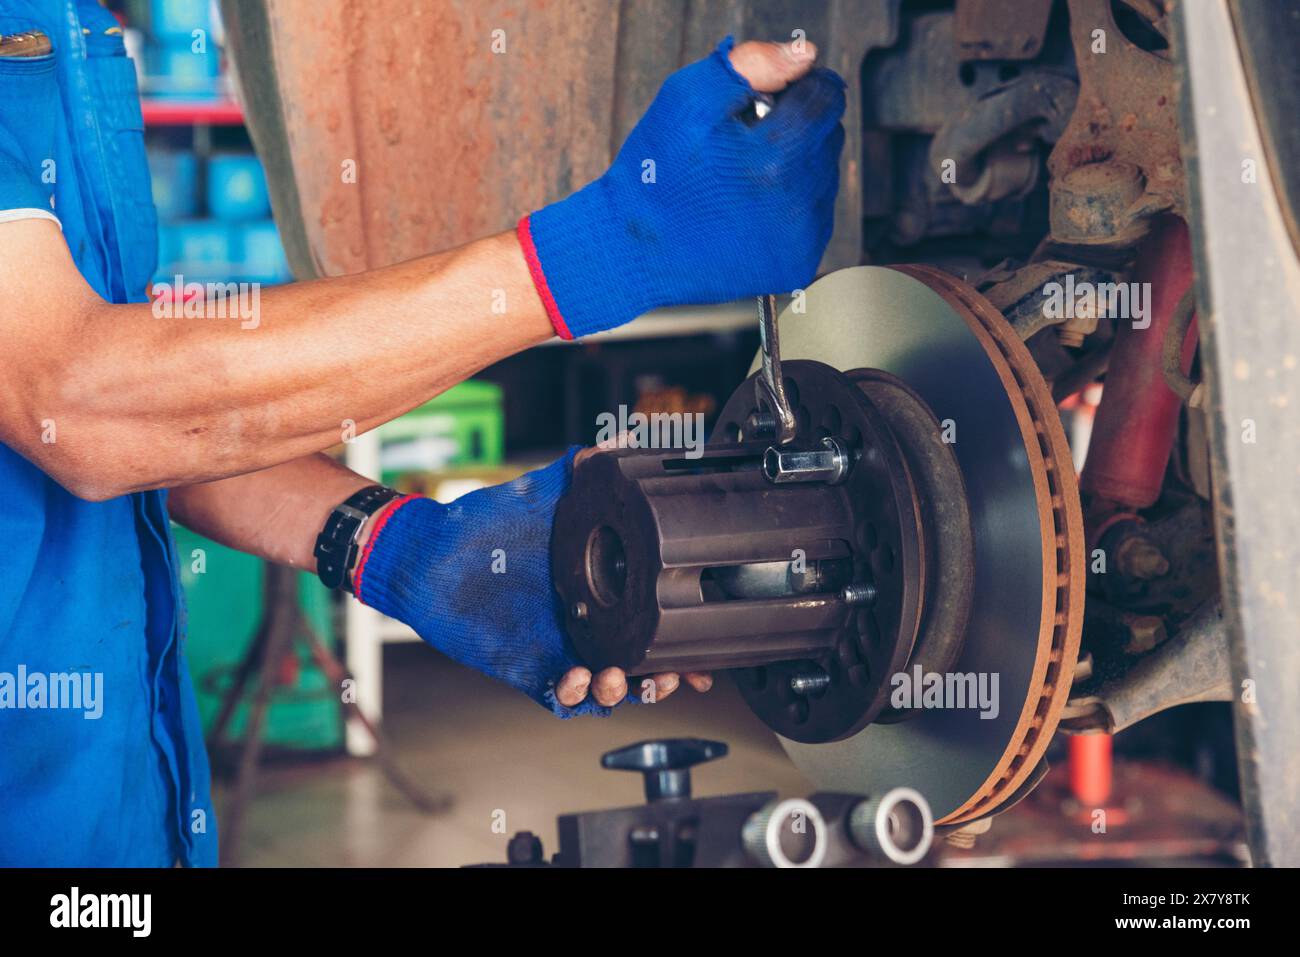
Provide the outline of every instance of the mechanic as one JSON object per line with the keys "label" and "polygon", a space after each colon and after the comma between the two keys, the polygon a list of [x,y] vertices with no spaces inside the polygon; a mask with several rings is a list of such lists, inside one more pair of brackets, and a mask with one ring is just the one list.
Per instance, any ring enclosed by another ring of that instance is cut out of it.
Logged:
{"label": "mechanic", "polygon": [[[562,630],[547,557],[554,508],[569,481],[575,453],[508,484],[472,493],[450,505],[386,490],[324,456],[350,422],[361,432],[394,418],[502,358],[556,336],[578,337],[611,328],[654,308],[793,290],[809,283],[831,234],[845,88],[835,73],[814,68],[812,44],[721,43],[712,55],[671,75],[605,175],[577,193],[520,219],[517,230],[365,274],[291,284],[262,292],[258,326],[155,317],[147,296],[158,247],[135,76],[114,18],[93,0],[7,0],[0,15],[0,35],[45,34],[51,54],[0,57],[0,284],[5,347],[0,357],[0,525],[7,555],[0,590],[0,675],[88,673],[103,677],[98,721],[0,681],[0,864],[123,866],[215,865],[218,854],[207,759],[183,650],[183,611],[169,518],[230,547],[317,574],[412,628],[447,655],[519,689],[560,716],[604,712],[629,696],[626,675],[614,668],[594,676],[578,662]],[[738,118],[757,93],[784,91],[769,116],[755,125]],[[655,676],[658,700],[679,686],[678,675]],[[506,573],[492,574],[496,549],[506,551]],[[687,675],[688,684],[705,691],[709,675]],[[503,315],[491,308],[501,289],[509,307]]]}

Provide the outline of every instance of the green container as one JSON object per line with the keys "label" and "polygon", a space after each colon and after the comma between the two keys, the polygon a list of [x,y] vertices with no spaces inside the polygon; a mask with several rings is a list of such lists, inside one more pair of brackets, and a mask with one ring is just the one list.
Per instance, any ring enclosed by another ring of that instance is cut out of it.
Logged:
{"label": "green container", "polygon": [[430,473],[460,466],[499,466],[504,459],[504,423],[502,390],[497,384],[471,379],[453,387],[430,401],[379,427],[377,431],[381,442],[381,479],[388,484],[397,484],[400,476],[416,473]]}
{"label": "green container", "polygon": [[[205,732],[209,730],[219,711],[224,691],[228,688],[236,667],[248,651],[262,615],[264,561],[224,547],[182,527],[173,525],[188,616],[186,652]],[[344,738],[339,689],[333,688],[312,660],[305,642],[297,641],[293,648],[298,660],[296,683],[286,686],[275,685],[262,739],[270,747],[315,751],[340,749]],[[314,576],[300,572],[298,594],[304,616],[328,648],[335,646],[330,594]],[[236,739],[243,733],[252,697],[251,685],[226,731],[226,739]]]}

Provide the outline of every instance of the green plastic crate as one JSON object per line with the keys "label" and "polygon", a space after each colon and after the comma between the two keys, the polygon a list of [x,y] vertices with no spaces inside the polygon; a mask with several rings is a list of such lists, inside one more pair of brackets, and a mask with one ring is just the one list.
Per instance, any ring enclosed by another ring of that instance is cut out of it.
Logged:
{"label": "green plastic crate", "polygon": [[504,422],[502,390],[497,384],[471,379],[453,387],[430,401],[379,427],[382,482],[396,484],[400,476],[412,473],[426,473],[464,466],[498,466],[504,459]]}

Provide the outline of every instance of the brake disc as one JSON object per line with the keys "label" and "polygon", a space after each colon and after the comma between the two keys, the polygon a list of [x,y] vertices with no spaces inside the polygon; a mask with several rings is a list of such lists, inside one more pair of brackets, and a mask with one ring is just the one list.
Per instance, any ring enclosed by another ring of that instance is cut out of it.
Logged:
{"label": "brake disc", "polygon": [[817,360],[842,372],[871,368],[893,374],[923,399],[944,428],[964,476],[973,534],[973,588],[965,636],[952,671],[996,680],[996,715],[971,708],[923,710],[902,721],[872,724],[844,740],[808,744],[777,736],[799,769],[820,788],[871,794],[902,785],[918,789],[930,800],[938,823],[955,824],[986,815],[1010,799],[1037,769],[1064,708],[1078,653],[1083,614],[1085,575],[1082,515],[1070,450],[1047,385],[1032,358],[1001,314],[968,285],[930,266],[854,267],[829,274],[808,288],[800,312],[788,306],[780,317],[779,335],[783,358]]}

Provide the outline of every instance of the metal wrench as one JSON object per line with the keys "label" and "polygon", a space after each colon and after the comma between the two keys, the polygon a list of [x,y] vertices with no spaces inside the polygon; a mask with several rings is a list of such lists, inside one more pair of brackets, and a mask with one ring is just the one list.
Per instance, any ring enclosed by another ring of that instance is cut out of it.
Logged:
{"label": "metal wrench", "polygon": [[781,362],[777,326],[777,308],[775,295],[764,295],[757,297],[760,324],[761,360],[761,371],[755,383],[757,399],[760,407],[760,415],[764,414],[764,406],[771,417],[771,427],[776,445],[786,445],[795,437],[796,421],[787,396],[781,369]]}
{"label": "metal wrench", "polygon": [[[786,395],[782,373],[777,326],[777,308],[775,295],[761,295],[757,297],[760,326],[762,370],[755,384],[759,410],[756,423],[763,434],[771,433],[777,445],[786,445],[794,438],[796,430],[795,418]],[[775,101],[769,93],[758,93],[742,120],[751,126],[763,119],[772,109]]]}

